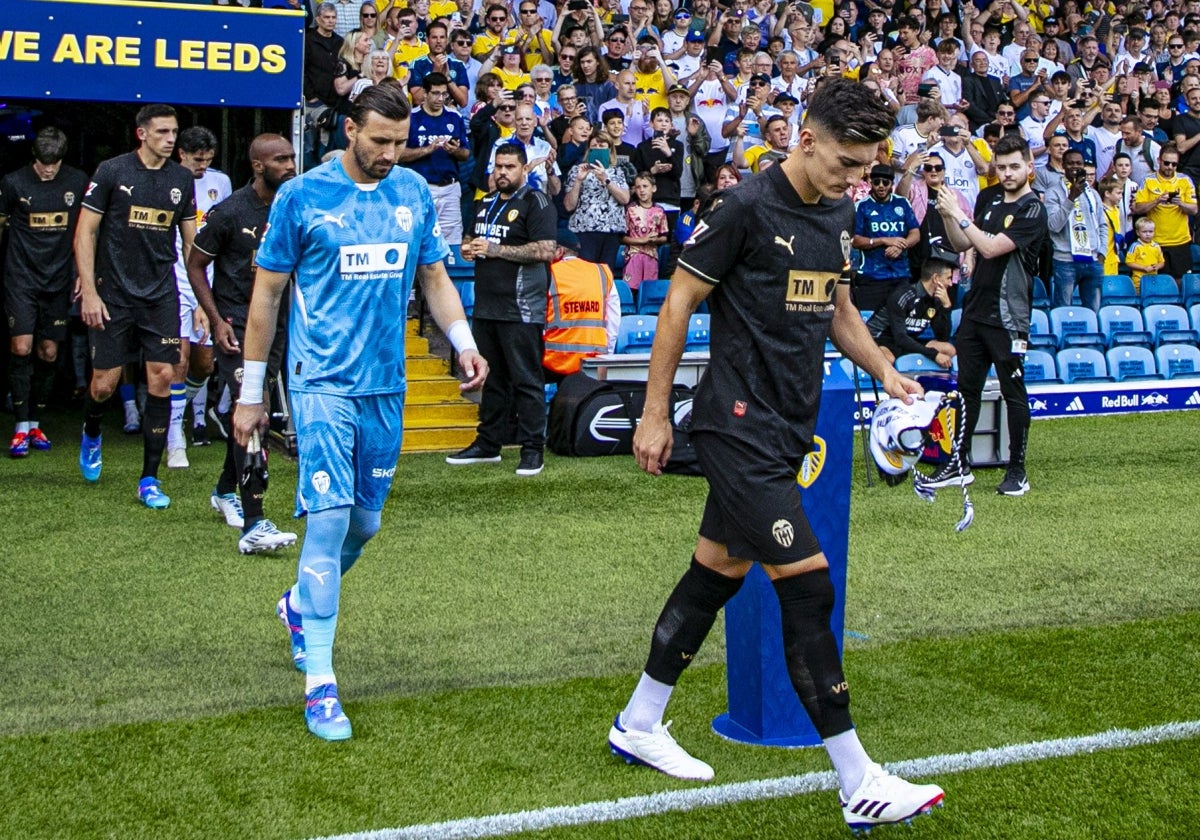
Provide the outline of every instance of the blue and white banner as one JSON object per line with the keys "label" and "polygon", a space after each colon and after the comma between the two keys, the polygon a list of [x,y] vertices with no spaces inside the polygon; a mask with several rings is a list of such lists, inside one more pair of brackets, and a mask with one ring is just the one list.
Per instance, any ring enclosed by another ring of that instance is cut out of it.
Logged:
{"label": "blue and white banner", "polygon": [[297,108],[302,100],[304,13],[300,12],[115,0],[3,0],[0,41],[0,95],[13,98],[165,103],[229,107]]}

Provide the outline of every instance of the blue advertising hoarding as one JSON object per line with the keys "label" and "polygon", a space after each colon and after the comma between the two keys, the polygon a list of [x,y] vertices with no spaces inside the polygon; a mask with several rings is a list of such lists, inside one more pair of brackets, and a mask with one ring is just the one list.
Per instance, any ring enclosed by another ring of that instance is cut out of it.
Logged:
{"label": "blue advertising hoarding", "polygon": [[298,108],[302,101],[304,15],[300,12],[162,3],[136,3],[119,0],[4,0],[0,29],[0,95],[14,98],[130,102],[154,102],[227,107]]}

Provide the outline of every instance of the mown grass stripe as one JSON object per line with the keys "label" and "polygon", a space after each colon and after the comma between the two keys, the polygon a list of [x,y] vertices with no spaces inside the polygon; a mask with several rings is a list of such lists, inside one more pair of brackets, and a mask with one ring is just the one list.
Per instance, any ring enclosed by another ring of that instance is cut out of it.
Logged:
{"label": "mown grass stripe", "polygon": [[[835,789],[838,781],[832,770],[772,779],[757,780],[572,805],[324,837],[316,840],[469,840],[580,825],[610,822],[702,808],[789,797]],[[994,768],[1103,751],[1122,749],[1200,737],[1200,720],[1169,723],[1135,730],[1115,729],[1095,734],[1011,745],[963,753],[937,755],[887,764],[889,770],[900,775],[915,778]]]}

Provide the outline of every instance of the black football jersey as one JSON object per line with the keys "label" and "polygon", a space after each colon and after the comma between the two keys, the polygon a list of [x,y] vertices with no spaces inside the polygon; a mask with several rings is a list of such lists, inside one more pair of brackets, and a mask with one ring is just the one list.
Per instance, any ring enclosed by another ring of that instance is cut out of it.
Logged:
{"label": "black football jersey", "polygon": [[7,283],[49,292],[59,292],[72,286],[75,275],[73,238],[80,207],[88,181],[86,173],[63,164],[54,179],[44,182],[36,173],[31,164],[0,178],[0,217],[8,217],[9,243],[5,263],[5,275]]}
{"label": "black football jersey", "polygon": [[254,259],[266,228],[270,207],[262,201],[251,185],[246,185],[212,208],[207,215],[204,227],[196,234],[195,247],[200,251],[214,258],[212,290],[218,311],[223,319],[237,327],[245,328],[255,277]]}

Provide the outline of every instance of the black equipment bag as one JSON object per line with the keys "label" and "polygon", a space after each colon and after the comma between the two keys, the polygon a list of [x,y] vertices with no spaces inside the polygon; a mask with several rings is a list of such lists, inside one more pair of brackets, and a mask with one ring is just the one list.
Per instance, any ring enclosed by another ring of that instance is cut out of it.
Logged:
{"label": "black equipment bag", "polygon": [[[639,381],[598,381],[580,372],[563,379],[551,404],[547,432],[547,443],[551,451],[561,455],[583,457],[632,454],[632,443],[635,426],[644,406],[646,384]],[[702,475],[689,436],[693,391],[685,386],[675,385],[672,392],[671,411],[674,430],[673,452],[664,471],[680,474]]]}

